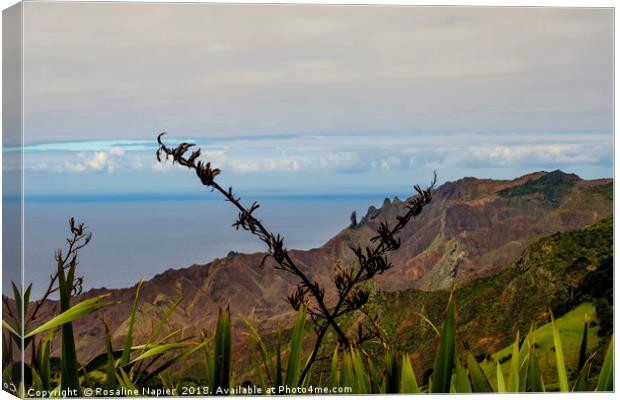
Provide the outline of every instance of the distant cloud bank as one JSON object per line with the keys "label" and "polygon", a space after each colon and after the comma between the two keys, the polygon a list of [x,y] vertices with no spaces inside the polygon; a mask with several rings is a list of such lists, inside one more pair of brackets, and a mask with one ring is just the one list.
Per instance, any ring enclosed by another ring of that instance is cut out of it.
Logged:
{"label": "distant cloud bank", "polygon": [[[613,161],[612,138],[606,135],[569,134],[565,135],[525,135],[390,133],[376,135],[335,134],[293,135],[215,139],[211,141],[185,139],[202,148],[204,157],[217,167],[239,174],[254,173],[301,173],[315,171],[346,173],[383,172],[412,169],[421,166],[437,168],[454,167],[478,168],[548,166],[553,168],[584,165],[611,166]],[[46,169],[57,173],[118,172],[129,169],[163,171],[171,170],[171,163],[156,163],[153,155],[156,148],[154,140],[136,140],[114,141],[97,140],[93,141],[59,142],[34,144],[25,148],[27,169],[41,170]],[[170,136],[170,143],[175,144],[180,141]]]}

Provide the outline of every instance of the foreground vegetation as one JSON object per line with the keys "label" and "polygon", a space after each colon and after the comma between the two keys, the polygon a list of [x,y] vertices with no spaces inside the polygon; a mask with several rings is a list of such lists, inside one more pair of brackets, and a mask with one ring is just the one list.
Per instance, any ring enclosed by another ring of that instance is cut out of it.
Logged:
{"label": "foreground vegetation", "polygon": [[[241,386],[236,384],[237,377],[232,367],[233,360],[231,319],[228,310],[220,311],[215,333],[197,342],[189,340],[173,340],[175,332],[154,341],[167,319],[162,320],[143,345],[134,345],[132,336],[141,285],[137,285],[125,346],[120,350],[111,349],[110,336],[106,335],[106,351],[85,365],[78,365],[75,354],[74,339],[65,329],[73,321],[105,305],[103,296],[89,299],[63,311],[56,317],[28,333],[24,338],[33,343],[38,336],[44,337],[35,346],[31,362],[25,365],[32,381],[15,382],[18,394],[32,397],[97,395],[180,395],[243,394],[245,390],[252,394],[309,394],[315,392],[364,394],[369,393],[400,393],[543,392],[549,389],[542,374],[539,348],[553,343],[554,363],[559,385],[552,390],[569,391],[613,391],[613,337],[605,353],[604,362],[597,380],[591,379],[590,374],[594,353],[587,354],[588,320],[584,322],[577,367],[579,372],[573,380],[569,380],[568,369],[576,366],[568,364],[559,327],[574,321],[559,323],[551,316],[551,323],[538,329],[531,329],[522,341],[518,331],[512,346],[494,355],[494,373],[489,373],[488,360],[479,362],[457,333],[455,290],[450,297],[441,329],[437,329],[437,344],[433,372],[425,384],[416,376],[408,354],[386,348],[382,357],[371,356],[358,346],[336,346],[332,354],[329,376],[320,376],[318,383],[309,382],[309,373],[303,383],[297,384],[301,371],[313,355],[304,353],[303,344],[306,336],[307,308],[300,306],[288,345],[284,346],[279,340],[276,349],[268,349],[264,340],[249,320],[245,322],[255,347],[255,383],[246,382]],[[164,372],[173,365],[185,360],[198,351],[202,356],[202,382],[189,383]],[[61,328],[62,354],[59,359],[49,356],[55,330]],[[11,369],[22,366],[15,361],[3,370],[5,382],[11,382]],[[502,368],[498,356],[509,356],[508,368]],[[4,327],[15,339],[19,334],[4,321]]]}
{"label": "foreground vegetation", "polygon": [[[349,388],[354,394],[403,393],[462,393],[485,392],[543,392],[547,391],[541,370],[536,349],[547,340],[547,326],[529,332],[521,342],[518,331],[510,352],[510,365],[506,374],[497,360],[494,379],[486,372],[483,364],[477,361],[470,349],[459,340],[456,324],[455,290],[449,300],[441,331],[437,330],[438,343],[435,355],[434,370],[427,383],[422,385],[414,373],[409,355],[386,349],[382,359],[377,359],[356,346],[345,348],[337,346],[332,355],[329,377],[321,377],[317,386],[328,390]],[[555,390],[566,391],[613,391],[613,337],[606,351],[604,363],[597,381],[589,378],[594,353],[579,359],[579,375],[569,384],[567,365],[563,353],[563,346],[557,322],[551,317],[550,327],[553,339],[555,358],[555,366],[560,384]],[[265,380],[266,376],[278,376],[281,357],[277,352],[275,363],[269,363],[270,356],[259,336],[254,335],[255,343],[263,361],[256,366],[256,373],[264,391],[270,387],[266,382],[277,388],[282,379],[276,379],[276,383]],[[304,311],[300,309],[290,345],[289,367],[292,359],[295,372],[302,361],[300,357],[303,329]],[[586,322],[583,333],[581,350],[584,354],[587,342],[588,325]],[[301,393],[311,393],[306,383],[297,389]]]}

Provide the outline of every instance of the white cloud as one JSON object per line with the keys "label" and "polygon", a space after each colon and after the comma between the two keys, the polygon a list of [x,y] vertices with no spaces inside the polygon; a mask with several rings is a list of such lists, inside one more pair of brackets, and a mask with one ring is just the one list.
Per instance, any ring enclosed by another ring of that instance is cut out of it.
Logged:
{"label": "white cloud", "polygon": [[373,169],[379,169],[384,171],[388,171],[399,168],[401,164],[401,161],[399,157],[393,155],[389,155],[391,156],[381,157],[371,161],[371,165]]}
{"label": "white cloud", "polygon": [[[286,151],[274,151],[274,146],[270,143],[264,143],[261,147],[253,146],[249,148],[242,147],[234,148],[229,151],[207,151],[203,153],[203,159],[208,160],[213,167],[231,171],[242,174],[246,173],[269,172],[296,172],[312,170],[341,171],[358,170],[362,162],[359,154],[352,152],[325,152],[321,150],[306,151],[293,148]],[[160,163],[155,163],[153,169],[157,171],[167,171],[172,170],[172,162],[168,160]]]}
{"label": "white cloud", "polygon": [[101,152],[96,152],[92,155],[90,157],[85,155],[81,158],[84,158],[88,166],[92,169],[96,171],[101,171],[105,169],[111,172],[114,168],[113,164],[109,160],[109,155],[111,153],[100,151]]}
{"label": "white cloud", "polygon": [[586,144],[524,144],[522,145],[487,145],[469,146],[463,154],[455,159],[459,163],[472,166],[478,165],[489,167],[530,166],[553,166],[578,165],[592,165],[604,163],[610,161],[609,147]]}
{"label": "white cloud", "polygon": [[[291,135],[283,137],[231,138],[214,138],[206,143],[198,141],[197,146],[203,149],[202,159],[210,161],[213,167],[239,174],[272,173],[301,173],[311,171],[324,171],[330,173],[361,173],[374,171],[379,173],[400,170],[412,170],[420,166],[426,166],[441,170],[443,166],[457,166],[473,168],[512,167],[549,167],[558,168],[571,165],[587,165],[610,166],[612,161],[612,138],[605,135],[568,134],[564,135],[537,134],[524,135],[452,134],[413,133],[409,134],[345,135]],[[123,170],[143,170],[147,166],[156,171],[176,170],[171,161],[156,163],[153,150],[144,150],[140,141],[130,141],[125,145],[105,146],[100,150],[86,151],[81,149],[96,149],[96,145],[88,142],[65,143],[65,146],[40,144],[41,151],[29,150],[26,155],[30,170],[43,170],[51,166],[52,170],[59,172],[111,172]]]}
{"label": "white cloud", "polygon": [[54,166],[54,170],[58,172],[62,172],[66,171],[78,173],[84,172],[87,170],[87,166],[84,164],[78,162],[74,162],[66,161],[59,165]]}
{"label": "white cloud", "polygon": [[[261,168],[260,162],[255,161],[237,160],[228,162],[229,166],[236,172],[246,173],[251,172],[260,172]],[[269,165],[271,171],[275,170],[276,166],[272,165],[273,160],[265,160],[266,164]]]}
{"label": "white cloud", "polygon": [[113,147],[109,150],[109,154],[111,155],[120,156],[124,155],[126,151],[121,147]]}
{"label": "white cloud", "polygon": [[[135,157],[129,160],[125,156],[125,150],[121,148],[111,148],[113,149],[90,152],[66,153],[53,156],[47,161],[34,162],[30,161],[26,164],[26,169],[39,171],[46,170],[51,170],[58,173],[83,173],[88,171],[95,172],[105,172],[109,173],[113,172],[120,167],[130,167],[136,169],[140,168],[141,164],[140,157]],[[29,155],[27,160],[32,160],[41,157],[46,158],[47,154],[41,155]]]}

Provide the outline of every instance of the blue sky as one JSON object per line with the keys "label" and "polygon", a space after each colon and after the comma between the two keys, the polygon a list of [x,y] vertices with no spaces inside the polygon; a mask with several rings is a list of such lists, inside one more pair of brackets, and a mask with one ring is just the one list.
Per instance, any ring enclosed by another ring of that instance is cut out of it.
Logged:
{"label": "blue sky", "polygon": [[224,170],[222,182],[253,193],[326,194],[406,193],[414,183],[427,183],[435,169],[441,182],[466,176],[512,178],[531,171],[561,169],[589,178],[612,176],[613,155],[613,11],[606,9],[371,7],[94,3],[26,3],[24,14],[24,84],[26,188],[29,195],[193,192],[200,189],[189,172],[154,162],[155,135],[167,130],[170,141],[185,139],[197,142],[211,161]]}

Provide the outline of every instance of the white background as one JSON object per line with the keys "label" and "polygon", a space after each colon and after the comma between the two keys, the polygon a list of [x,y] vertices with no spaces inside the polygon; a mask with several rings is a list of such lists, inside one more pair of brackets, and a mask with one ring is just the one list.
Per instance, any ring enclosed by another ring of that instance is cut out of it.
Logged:
{"label": "white background", "polygon": [[[512,0],[496,1],[465,1],[461,0],[441,1],[434,1],[430,0],[422,1],[400,0],[384,1],[380,0],[372,1],[352,1],[348,0],[334,1],[317,0],[313,1],[300,1],[290,0],[286,3],[339,4],[388,4],[411,5],[447,5],[470,6],[552,6],[575,7],[615,7],[615,1],[606,0],[572,1],[561,0],[516,1]],[[587,393],[589,394],[545,394],[544,399],[587,398],[614,398],[614,394]],[[521,399],[525,397],[533,399],[541,396],[536,394],[514,394],[496,395],[484,395],[486,397],[504,399]],[[1,9],[4,9],[16,3],[14,0],[0,0]],[[268,1],[252,1],[238,0],[234,3],[275,3]],[[385,398],[407,398],[411,396],[397,395],[395,396],[378,396]],[[0,399],[8,399],[13,397],[2,391],[0,395]],[[620,373],[616,367],[615,376],[615,381],[618,385]],[[464,397],[468,398],[477,397],[476,395],[458,395],[459,398]],[[614,163],[614,176],[617,175],[618,165]],[[618,233],[615,229],[614,240],[618,244]],[[618,310],[618,296],[616,296],[614,308]],[[614,122],[618,113],[614,103]],[[450,395],[439,395],[432,398],[439,398],[450,397]],[[614,196],[614,210],[618,202],[618,198]],[[617,42],[617,32],[615,32],[614,49]],[[614,155],[617,149],[617,144],[614,140]],[[614,193],[617,188],[617,181],[614,181]],[[226,1],[212,1],[212,3],[226,3]],[[615,356],[616,361],[618,352],[616,347]],[[614,60],[615,69],[617,73],[617,64]],[[617,83],[613,82],[616,90]],[[168,2],[182,2],[173,0]],[[0,213],[0,226],[2,216]],[[0,252],[2,245],[0,241]],[[0,153],[0,163],[2,157]],[[0,184],[2,178],[0,174]]]}

